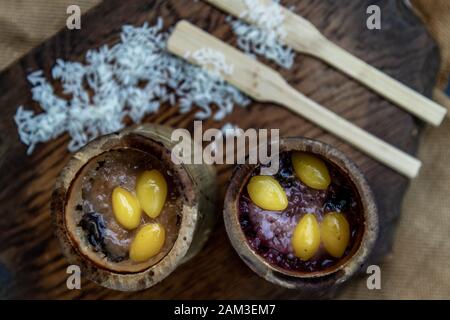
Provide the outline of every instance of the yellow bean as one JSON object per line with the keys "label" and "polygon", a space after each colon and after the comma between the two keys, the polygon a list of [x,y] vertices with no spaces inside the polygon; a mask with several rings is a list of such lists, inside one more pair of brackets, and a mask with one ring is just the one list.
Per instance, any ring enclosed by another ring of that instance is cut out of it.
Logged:
{"label": "yellow bean", "polygon": [[348,245],[350,237],[350,231],[349,224],[343,213],[333,212],[327,214],[321,224],[321,230],[323,242],[325,248],[332,257],[338,258],[342,257]]}
{"label": "yellow bean", "polygon": [[165,231],[162,225],[156,223],[152,223],[144,226],[139,230],[134,239],[130,247],[130,251],[129,255],[131,260],[135,262],[141,262],[145,261],[158,254],[161,250],[164,244],[165,240]]}
{"label": "yellow bean", "polygon": [[294,230],[292,240],[292,244],[294,251],[295,255],[302,260],[306,261],[310,259],[314,256],[318,249],[320,245],[320,232],[319,225],[314,215],[309,213],[304,215],[300,220]]}
{"label": "yellow bean", "polygon": [[121,187],[116,187],[112,193],[112,205],[115,218],[120,225],[125,228],[129,230],[136,228],[139,224],[141,220],[141,208],[139,202],[135,196],[131,193],[125,189]]}
{"label": "yellow bean", "polygon": [[167,184],[165,179],[163,175],[157,170],[153,169],[153,170],[144,172],[138,177],[136,187],[137,196],[142,208],[147,215],[152,218],[155,218],[159,216],[163,208],[166,201],[167,193]]}
{"label": "yellow bean", "polygon": [[295,152],[292,156],[292,163],[296,174],[299,179],[305,184],[310,187],[314,189],[323,190],[327,189],[331,181],[330,175],[325,163],[322,160],[315,156],[307,153],[299,152]]}
{"label": "yellow bean", "polygon": [[254,204],[263,209],[268,210],[278,211],[286,209],[288,205],[288,202],[286,194],[284,190],[276,179],[270,176],[253,176],[250,180],[247,186],[247,190],[251,199]]}

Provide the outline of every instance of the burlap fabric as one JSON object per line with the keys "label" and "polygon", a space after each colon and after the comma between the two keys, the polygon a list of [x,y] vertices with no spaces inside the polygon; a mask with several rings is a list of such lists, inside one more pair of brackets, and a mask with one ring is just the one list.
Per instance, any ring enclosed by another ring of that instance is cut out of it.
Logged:
{"label": "burlap fabric", "polygon": [[[450,200],[448,196],[450,191],[450,171],[448,159],[450,159],[450,120],[446,119],[439,128],[427,128],[423,136],[418,156],[424,163],[419,177],[412,182],[404,200],[401,219],[397,229],[392,254],[386,258],[381,268],[382,274],[382,290],[368,291],[365,280],[352,283],[341,298],[378,299],[450,299]],[[450,72],[450,0],[411,0],[413,8],[425,23],[429,31],[439,45],[441,54],[441,67],[435,91],[436,99],[442,104],[450,106],[449,100],[445,96],[442,91],[447,85]]]}
{"label": "burlap fabric", "polygon": [[[374,299],[421,299],[450,298],[450,219],[449,215],[450,201],[450,168],[448,161],[450,157],[450,121],[446,121],[440,128],[428,128],[424,134],[418,156],[423,162],[423,168],[419,177],[412,182],[403,204],[403,212],[397,231],[392,254],[381,264],[382,280],[382,290],[367,290],[365,278],[354,282],[342,293],[341,298]],[[101,1],[99,0],[79,0],[74,2],[66,0],[0,0],[0,69],[2,69],[33,47],[47,38],[63,26],[65,22],[67,6],[76,2],[84,12]],[[415,8],[440,46],[442,58],[442,69],[439,77],[438,89],[446,86],[450,68],[450,0],[412,0]]]}

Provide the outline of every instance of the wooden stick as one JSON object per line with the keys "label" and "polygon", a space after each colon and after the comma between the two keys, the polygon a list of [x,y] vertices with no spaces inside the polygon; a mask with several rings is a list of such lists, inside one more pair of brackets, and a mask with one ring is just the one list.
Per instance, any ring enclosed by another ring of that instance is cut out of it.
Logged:
{"label": "wooden stick", "polygon": [[200,29],[185,21],[181,21],[176,26],[168,41],[168,48],[170,52],[189,61],[194,64],[202,65],[190,54],[202,49],[209,49],[220,52],[225,56],[226,63],[233,66],[233,73],[222,74],[224,79],[257,101],[278,103],[298,114],[345,141],[391,168],[408,177],[412,178],[416,176],[421,166],[421,162],[410,155],[394,147],[356,126],[306,97],[287,84],[280,74],[263,64],[239,51]]}
{"label": "wooden stick", "polygon": [[[295,50],[318,58],[335,67],[397,105],[426,122],[431,124],[437,126],[442,122],[447,112],[446,108],[443,107],[359,59],[330,41],[323,36],[312,23],[300,16],[275,3],[282,11],[285,17],[284,26],[287,33],[284,42]],[[204,0],[241,19],[242,13],[249,10],[246,5],[245,0]],[[263,6],[273,3],[269,0],[259,0]],[[248,15],[242,18],[249,23],[255,23],[255,21],[249,21]]]}

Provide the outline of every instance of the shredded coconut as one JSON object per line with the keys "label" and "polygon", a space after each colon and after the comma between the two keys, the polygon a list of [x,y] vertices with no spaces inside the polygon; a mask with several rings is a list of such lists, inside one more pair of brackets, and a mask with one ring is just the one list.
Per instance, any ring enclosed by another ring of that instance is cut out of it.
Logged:
{"label": "shredded coconut", "polygon": [[242,20],[229,17],[227,19],[231,26],[233,31],[238,36],[237,44],[243,51],[250,55],[259,55],[265,57],[270,60],[287,69],[292,67],[295,55],[293,49],[283,44],[287,33],[284,27],[284,15],[281,6],[278,5],[279,0],[274,0],[270,5],[264,5],[258,0],[244,0],[248,10],[244,11],[240,17],[252,21],[252,25],[243,22]]}
{"label": "shredded coconut", "polygon": [[[28,146],[27,154],[31,154],[38,143],[47,142],[67,132],[71,138],[68,149],[74,152],[96,137],[117,131],[124,127],[126,117],[137,123],[149,114],[156,112],[163,103],[179,106],[180,113],[190,112],[195,104],[200,110],[195,114],[197,119],[205,119],[211,117],[216,120],[221,120],[233,110],[234,105],[245,106],[251,101],[236,88],[228,84],[221,78],[190,64],[166,51],[166,44],[169,34],[162,31],[163,25],[162,19],[158,19],[157,25],[149,26],[146,22],[142,27],[123,26],[119,43],[111,47],[104,46],[95,50],[89,50],[86,54],[84,63],[65,61],[58,59],[51,73],[52,79],[60,82],[64,96],[70,98],[62,98],[55,93],[53,87],[45,78],[41,70],[29,74],[28,79],[32,86],[32,99],[40,104],[43,112],[37,113],[19,106],[14,118],[17,125],[21,141]],[[229,67],[221,63],[218,68],[225,68],[222,72],[230,72]],[[203,56],[198,54],[199,59],[208,57],[208,53],[203,52]],[[210,105],[215,105],[217,109],[214,115]],[[210,62],[220,57],[216,54],[214,59],[209,55]]]}

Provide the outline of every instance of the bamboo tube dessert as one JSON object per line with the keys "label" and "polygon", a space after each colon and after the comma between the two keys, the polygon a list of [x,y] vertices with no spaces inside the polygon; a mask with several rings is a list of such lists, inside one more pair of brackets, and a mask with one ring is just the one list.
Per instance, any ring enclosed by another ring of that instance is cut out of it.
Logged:
{"label": "bamboo tube dessert", "polygon": [[316,141],[299,138],[288,138],[281,141],[279,157],[280,167],[278,173],[272,176],[261,175],[262,165],[245,165],[238,167],[233,176],[226,195],[224,214],[225,224],[233,246],[250,268],[269,281],[290,288],[294,288],[321,294],[348,279],[360,269],[372,248],[377,235],[378,223],[376,208],[370,189],[359,170],[341,153],[332,147]]}
{"label": "bamboo tube dessert", "polygon": [[193,256],[200,248],[206,239],[214,220],[213,208],[215,193],[215,173],[211,166],[204,165],[192,166],[174,164],[171,159],[170,128],[151,125],[144,126],[103,137],[89,144],[72,158],[59,178],[53,195],[52,212],[57,228],[57,234],[70,261],[83,268],[87,277],[104,286],[119,290],[140,290],[153,285],[168,275],[181,263]]}
{"label": "bamboo tube dessert", "polygon": [[75,210],[68,210],[66,218],[68,231],[76,236],[80,244],[92,260],[103,264],[112,270],[121,271],[139,271],[156,263],[170,251],[177,237],[181,220],[182,202],[177,185],[181,183],[173,179],[171,170],[164,167],[158,159],[141,151],[134,150],[118,149],[102,154],[88,162],[74,182],[73,192],[69,198],[68,207]]}

